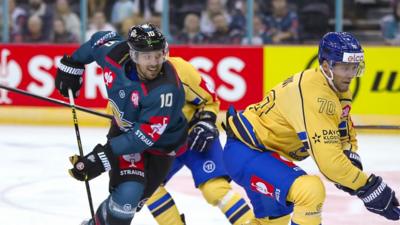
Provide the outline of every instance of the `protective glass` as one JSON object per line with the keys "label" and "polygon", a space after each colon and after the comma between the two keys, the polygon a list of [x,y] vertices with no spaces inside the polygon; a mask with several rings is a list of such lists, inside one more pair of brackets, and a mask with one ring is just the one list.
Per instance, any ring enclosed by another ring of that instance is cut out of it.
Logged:
{"label": "protective glass", "polygon": [[362,62],[355,63],[351,63],[339,62],[333,63],[331,69],[343,74],[344,73],[349,73],[355,76],[356,77],[361,77],[364,73],[365,69],[365,65],[364,61],[360,61]]}

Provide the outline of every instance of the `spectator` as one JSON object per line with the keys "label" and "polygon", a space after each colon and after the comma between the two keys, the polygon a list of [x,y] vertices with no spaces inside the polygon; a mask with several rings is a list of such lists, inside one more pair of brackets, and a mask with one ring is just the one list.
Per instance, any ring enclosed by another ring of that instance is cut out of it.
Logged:
{"label": "spectator", "polygon": [[381,24],[381,28],[383,36],[384,39],[387,44],[392,45],[400,45],[400,1],[398,0],[394,0],[393,3],[393,13],[390,15],[385,16],[382,20]]}
{"label": "spectator", "polygon": [[127,36],[128,34],[128,30],[133,26],[137,24],[142,24],[143,22],[143,18],[137,15],[130,17],[123,20],[120,26],[119,33],[120,34],[123,36]]}
{"label": "spectator", "polygon": [[43,24],[44,24],[41,18],[37,15],[33,15],[29,17],[27,24],[27,29],[24,33],[23,40],[25,42],[37,43],[42,42],[49,42],[49,38],[42,32],[43,28]]}
{"label": "spectator", "polygon": [[209,40],[208,39],[206,35],[200,31],[200,19],[198,15],[194,13],[190,13],[185,16],[184,23],[184,27],[180,34],[177,35],[175,39],[177,39],[174,41],[178,44],[200,44],[205,43]]}
{"label": "spectator", "polygon": [[207,0],[206,10],[201,13],[200,20],[200,31],[206,34],[210,34],[214,32],[216,29],[213,21],[212,21],[214,16],[218,14],[222,14],[227,22],[227,24],[230,24],[231,20],[231,18],[229,14],[224,10],[224,6],[221,0]]}
{"label": "spectator", "polygon": [[[27,9],[28,14],[28,18],[30,18],[30,19],[34,16],[39,16],[40,18],[41,28],[42,38],[40,38],[47,41],[50,40],[50,35],[52,34],[53,26],[53,12],[52,8],[47,5],[43,0],[29,0],[28,11]],[[36,18],[31,22],[36,25],[35,26],[39,24],[38,20]],[[30,29],[26,28],[26,31]]]}
{"label": "spectator", "polygon": [[89,40],[91,36],[95,33],[99,31],[115,31],[115,28],[109,23],[106,20],[105,14],[101,11],[97,11],[93,16],[91,19],[91,23],[89,25],[89,29],[86,33],[86,40]]}
{"label": "spectator", "polygon": [[298,17],[296,12],[289,10],[287,3],[287,0],[272,0],[272,11],[271,15],[266,17],[267,32],[271,39],[272,39],[272,43],[276,44],[285,43],[290,43],[297,42],[299,34],[298,31]]}
{"label": "spectator", "polygon": [[71,11],[68,0],[57,0],[55,5],[56,13],[58,16],[62,18],[65,24],[65,29],[76,37],[80,37],[80,20],[78,16],[73,12]]}
{"label": "spectator", "polygon": [[[135,6],[133,2],[129,0],[117,0],[113,6],[111,16],[111,22],[114,26],[118,26],[124,19],[134,16],[134,14],[138,12],[138,10]],[[136,0],[136,2],[138,1],[140,0]]]}
{"label": "spectator", "polygon": [[67,30],[66,29],[64,20],[61,18],[56,18],[54,21],[54,31],[52,41],[54,43],[74,43],[78,42],[78,37],[76,36],[72,33]]}
{"label": "spectator", "polygon": [[241,30],[234,29],[230,29],[226,17],[221,13],[214,15],[212,19],[213,24],[215,28],[215,32],[211,35],[210,39],[210,43],[217,44],[240,44],[243,34],[239,31]]}
{"label": "spectator", "polygon": [[9,0],[9,14],[10,22],[9,20],[10,30],[10,41],[13,42],[22,42],[22,38],[23,30],[26,25],[27,15],[26,11],[23,8],[16,5],[15,0]]}
{"label": "spectator", "polygon": [[[255,45],[259,45],[272,43],[271,37],[266,33],[266,29],[261,16],[259,15],[254,15],[253,22],[253,36],[251,44]],[[242,39],[242,44],[250,44],[247,37],[246,37]]]}
{"label": "spectator", "polygon": [[105,0],[88,0],[88,7],[89,17],[93,17],[98,11],[105,11],[106,7],[106,3],[111,1]]}

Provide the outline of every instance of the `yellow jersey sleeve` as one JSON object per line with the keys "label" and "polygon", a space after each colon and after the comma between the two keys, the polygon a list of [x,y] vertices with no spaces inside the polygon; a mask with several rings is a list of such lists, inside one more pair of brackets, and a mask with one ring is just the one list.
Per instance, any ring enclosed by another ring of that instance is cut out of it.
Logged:
{"label": "yellow jersey sleeve", "polygon": [[182,82],[185,90],[185,98],[186,102],[183,111],[189,122],[191,120],[195,112],[200,111],[206,111],[211,112],[217,115],[219,111],[220,102],[219,101],[213,87],[202,78],[200,74],[190,63],[179,57],[169,57],[168,60],[172,63],[178,74],[178,75]]}
{"label": "yellow jersey sleeve", "polygon": [[[300,75],[298,89],[301,101],[301,113],[297,116],[293,114],[286,117],[296,121],[292,121],[293,126],[301,125],[295,129],[299,131],[305,130],[308,136],[310,154],[313,158],[321,172],[326,178],[334,182],[355,190],[366,184],[367,178],[366,174],[356,167],[352,165],[351,161],[343,154],[342,138],[339,129],[341,122],[343,110],[340,100],[340,96],[330,88],[321,72]],[[290,113],[295,111],[288,111]],[[351,144],[351,140],[348,142]]]}

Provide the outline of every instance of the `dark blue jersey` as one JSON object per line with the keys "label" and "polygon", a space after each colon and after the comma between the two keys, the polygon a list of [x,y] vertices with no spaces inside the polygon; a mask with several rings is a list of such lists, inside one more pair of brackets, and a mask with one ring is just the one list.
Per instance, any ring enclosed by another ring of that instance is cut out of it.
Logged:
{"label": "dark blue jersey", "polygon": [[115,32],[97,32],[90,39],[74,52],[72,58],[76,61],[86,64],[96,61],[103,69],[105,82],[110,106],[113,112],[115,121],[122,133],[115,137],[109,139],[114,154],[119,155],[135,153],[141,152],[147,149],[154,149],[166,152],[174,151],[186,141],[187,129],[187,123],[182,111],[185,99],[184,90],[176,72],[172,64],[168,61],[164,62],[162,69],[158,77],[153,80],[147,81],[139,80],[135,63],[129,58],[129,47],[124,39]]}

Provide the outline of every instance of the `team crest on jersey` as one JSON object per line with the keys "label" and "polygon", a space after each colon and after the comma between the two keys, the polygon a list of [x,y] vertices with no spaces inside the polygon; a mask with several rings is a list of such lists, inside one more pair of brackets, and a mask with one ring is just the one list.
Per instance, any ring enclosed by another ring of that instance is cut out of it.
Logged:
{"label": "team crest on jersey", "polygon": [[139,103],[139,92],[137,91],[133,91],[131,94],[131,100],[134,106],[137,107],[138,107]]}
{"label": "team crest on jersey", "polygon": [[156,142],[163,133],[167,127],[170,119],[169,116],[153,116],[155,117],[151,117],[149,121],[151,123],[147,124],[142,124],[141,126],[141,130],[146,134],[151,137],[151,139]]}
{"label": "team crest on jersey", "polygon": [[135,153],[133,154],[128,154],[120,156],[119,161],[119,167],[122,169],[130,169],[134,168],[142,170],[144,169],[144,161],[142,155],[139,153]]}
{"label": "team crest on jersey", "polygon": [[275,187],[271,184],[261,178],[257,176],[253,175],[250,179],[251,190],[262,194],[268,197],[273,198],[274,198]]}
{"label": "team crest on jersey", "polygon": [[342,112],[341,118],[345,118],[348,117],[349,113],[350,113],[351,107],[350,105],[347,105],[343,107]]}
{"label": "team crest on jersey", "polygon": [[115,79],[115,73],[112,71],[107,67],[105,67],[104,70],[103,76],[105,84],[109,89],[112,88],[113,83]]}

